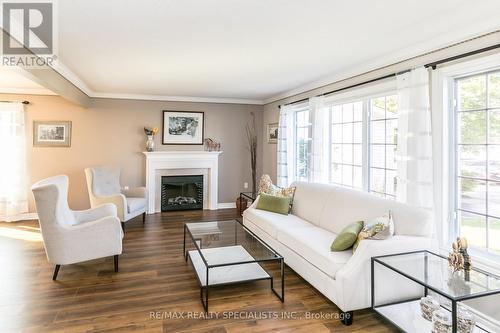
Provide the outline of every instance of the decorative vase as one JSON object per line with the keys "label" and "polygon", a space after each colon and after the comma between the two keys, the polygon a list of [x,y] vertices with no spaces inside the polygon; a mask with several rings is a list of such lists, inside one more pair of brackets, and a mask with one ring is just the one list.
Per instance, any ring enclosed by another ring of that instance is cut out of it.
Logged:
{"label": "decorative vase", "polygon": [[154,151],[154,147],[155,145],[154,140],[154,136],[152,135],[147,135],[146,148],[147,151],[150,152]]}

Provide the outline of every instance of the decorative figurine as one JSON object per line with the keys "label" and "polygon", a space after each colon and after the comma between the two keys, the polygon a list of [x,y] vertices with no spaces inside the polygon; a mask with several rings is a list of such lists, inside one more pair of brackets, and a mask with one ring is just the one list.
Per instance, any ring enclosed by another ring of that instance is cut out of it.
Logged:
{"label": "decorative figurine", "polygon": [[205,150],[208,151],[219,151],[221,150],[221,146],[220,142],[215,141],[215,140],[210,138],[206,138],[204,141],[205,145]]}
{"label": "decorative figurine", "polygon": [[454,272],[461,271],[459,270],[464,270],[465,276],[466,281],[469,281],[470,275],[470,270],[472,265],[470,256],[467,251],[468,245],[466,238],[462,238],[458,237],[456,241],[452,245],[453,251],[448,255],[449,266],[453,268]]}

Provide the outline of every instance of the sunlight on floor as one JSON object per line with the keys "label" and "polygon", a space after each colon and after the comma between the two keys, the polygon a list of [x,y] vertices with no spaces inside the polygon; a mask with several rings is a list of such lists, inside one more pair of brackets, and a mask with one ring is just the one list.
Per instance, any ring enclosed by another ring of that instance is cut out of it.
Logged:
{"label": "sunlight on floor", "polygon": [[42,237],[40,233],[38,232],[14,229],[10,228],[0,227],[0,237],[4,237],[9,238],[22,240],[36,242],[40,242],[42,241]]}

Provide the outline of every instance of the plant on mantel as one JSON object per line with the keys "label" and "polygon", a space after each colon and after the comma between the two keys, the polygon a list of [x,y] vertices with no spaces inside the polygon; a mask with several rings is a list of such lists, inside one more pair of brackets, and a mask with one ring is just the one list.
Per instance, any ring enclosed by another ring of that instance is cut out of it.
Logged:
{"label": "plant on mantel", "polygon": [[147,137],[146,145],[146,149],[149,153],[150,152],[154,151],[154,145],[155,147],[154,140],[154,134],[155,136],[158,131],[158,128],[156,127],[150,128],[152,127],[144,127],[144,133],[145,133]]}
{"label": "plant on mantel", "polygon": [[255,114],[251,111],[251,120],[247,123],[245,128],[246,132],[247,144],[247,148],[250,153],[251,168],[252,178],[252,193],[254,197],[256,193],[256,188],[257,176],[256,172],[257,152],[257,132],[255,118]]}

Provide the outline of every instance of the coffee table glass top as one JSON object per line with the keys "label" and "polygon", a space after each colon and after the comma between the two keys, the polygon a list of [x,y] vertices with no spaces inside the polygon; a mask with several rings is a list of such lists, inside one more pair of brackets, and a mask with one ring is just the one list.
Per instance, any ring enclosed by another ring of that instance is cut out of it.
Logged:
{"label": "coffee table glass top", "polygon": [[427,251],[421,251],[417,252],[378,257],[373,258],[377,262],[383,264],[416,281],[443,295],[456,300],[464,300],[490,294],[500,293],[500,277],[494,275],[473,267],[470,271],[470,277],[467,281],[463,271],[453,273],[449,267],[447,258]]}
{"label": "coffee table glass top", "polygon": [[[282,257],[236,220],[228,220],[226,221],[198,222],[186,223],[185,226],[192,240],[202,257],[206,262],[208,266],[219,265],[223,265],[252,262],[256,262],[280,259]],[[227,256],[213,256],[207,255],[206,249],[224,248],[228,247]],[[231,247],[235,247],[245,249],[241,251],[242,255],[229,255],[229,251]]]}

